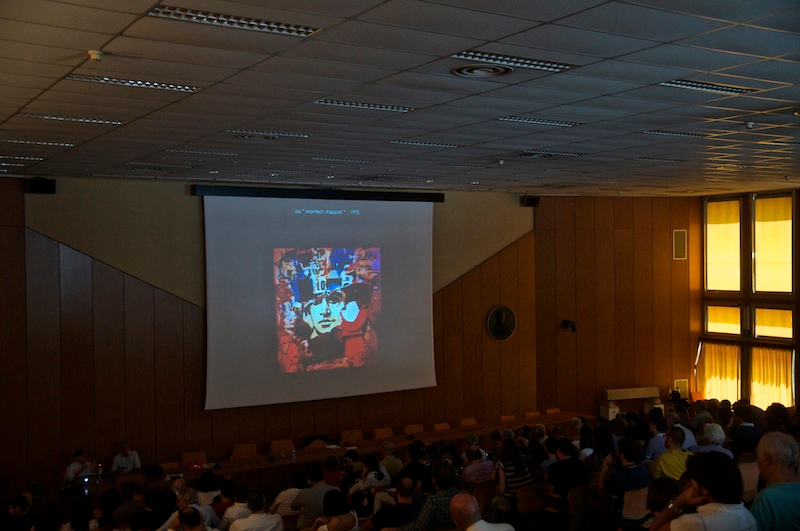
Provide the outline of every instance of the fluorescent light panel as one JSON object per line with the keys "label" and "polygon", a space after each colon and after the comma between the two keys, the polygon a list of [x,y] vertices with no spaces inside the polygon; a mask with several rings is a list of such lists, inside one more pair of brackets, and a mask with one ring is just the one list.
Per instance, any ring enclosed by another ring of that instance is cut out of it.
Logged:
{"label": "fluorescent light panel", "polygon": [[315,104],[333,106],[381,111],[405,113],[413,111],[414,109],[410,107],[399,106],[383,104],[376,104],[341,100],[329,99],[322,99],[314,102]]}
{"label": "fluorescent light panel", "polygon": [[391,144],[409,145],[423,147],[430,147],[453,148],[457,148],[461,146],[455,144],[439,143],[418,141],[404,140],[396,140],[394,141],[390,141]]}
{"label": "fluorescent light panel", "polygon": [[0,142],[10,143],[14,144],[31,145],[35,145],[53,147],[73,147],[76,145],[73,143],[57,142],[49,141],[31,140],[9,139],[0,139]]}
{"label": "fluorescent light panel", "polygon": [[190,93],[197,91],[200,88],[195,86],[165,83],[145,80],[139,80],[115,78],[106,76],[94,76],[79,74],[69,74],[65,79],[70,80],[122,86],[137,88],[142,88]]}
{"label": "fluorescent light panel", "polygon": [[546,61],[542,60],[499,54],[495,54],[473,50],[468,50],[451,55],[452,58],[496,64],[504,66],[524,68],[554,72],[558,72],[569,69],[574,67],[574,65]]}
{"label": "fluorescent light panel", "polygon": [[582,155],[581,153],[573,152],[560,151],[540,150],[527,150],[523,152],[523,156],[537,156],[535,155],[544,156],[565,156],[569,157],[574,156],[578,156]]}
{"label": "fluorescent light panel", "polygon": [[172,153],[191,154],[205,155],[226,156],[237,156],[240,154],[233,152],[220,151],[210,150],[201,150],[179,149],[169,149],[165,151]]}
{"label": "fluorescent light panel", "polygon": [[28,112],[22,112],[17,114],[17,117],[24,118],[38,119],[58,121],[73,122],[87,123],[107,125],[121,125],[125,123],[119,120],[103,119],[98,118],[82,117],[55,115],[34,113]]}
{"label": "fluorescent light panel", "polygon": [[312,160],[322,161],[337,162],[354,163],[358,163],[371,164],[375,162],[374,160],[360,159],[334,158],[336,157],[312,157]]}
{"label": "fluorescent light panel", "polygon": [[228,28],[263,32],[298,37],[305,38],[317,32],[320,28],[233,15],[191,9],[165,5],[159,5],[148,12],[148,16],[196,23]]}
{"label": "fluorescent light panel", "polygon": [[307,133],[288,132],[272,131],[261,130],[245,129],[233,128],[226,131],[226,132],[234,134],[241,134],[265,136],[284,137],[307,138],[311,135]]}
{"label": "fluorescent light panel", "polygon": [[755,89],[751,89],[717,84],[699,82],[682,79],[679,79],[660,83],[661,86],[686,89],[719,94],[734,95],[755,92]]}
{"label": "fluorescent light panel", "polygon": [[650,130],[648,131],[643,131],[643,133],[648,134],[667,136],[689,137],[698,138],[703,138],[709,135],[701,133],[683,132],[678,131],[658,130]]}
{"label": "fluorescent light panel", "polygon": [[45,159],[43,157],[27,156],[20,156],[4,155],[0,155],[0,159],[22,160],[29,161],[41,161]]}
{"label": "fluorescent light panel", "polygon": [[659,158],[645,157],[637,158],[633,160],[640,161],[653,162],[676,163],[684,162],[684,161],[676,159]]}
{"label": "fluorescent light panel", "polygon": [[509,116],[501,118],[497,120],[537,125],[563,127],[573,127],[581,124],[577,122],[543,119],[515,116]]}

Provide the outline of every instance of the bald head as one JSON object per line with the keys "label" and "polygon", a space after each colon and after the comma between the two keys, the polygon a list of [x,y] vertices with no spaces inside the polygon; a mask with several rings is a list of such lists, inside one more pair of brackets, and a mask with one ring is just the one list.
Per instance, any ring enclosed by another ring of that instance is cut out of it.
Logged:
{"label": "bald head", "polygon": [[456,526],[463,531],[473,524],[481,520],[482,512],[480,507],[475,497],[467,493],[460,493],[452,497],[450,504],[450,511]]}

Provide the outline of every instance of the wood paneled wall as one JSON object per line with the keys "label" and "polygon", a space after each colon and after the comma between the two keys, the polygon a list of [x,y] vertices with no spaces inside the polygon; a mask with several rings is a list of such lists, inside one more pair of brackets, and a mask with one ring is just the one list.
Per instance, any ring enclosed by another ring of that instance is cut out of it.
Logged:
{"label": "wood paneled wall", "polygon": [[[563,410],[595,412],[602,399],[604,389],[647,386],[659,386],[663,400],[676,377],[692,380],[692,362],[696,353],[701,324],[701,200],[697,198],[543,198],[535,212],[536,266],[537,387],[540,408],[559,407]],[[674,229],[688,229],[688,260],[672,260],[672,233]],[[576,322],[576,332],[561,327],[564,318]]]}
{"label": "wood paneled wall", "polygon": [[[203,309],[21,226],[19,215],[9,224],[6,211],[0,213],[0,281],[3,285],[2,334],[5,350],[1,384],[0,498],[36,479],[56,488],[73,451],[81,447],[108,464],[122,439],[129,438],[147,463],[173,461],[185,450],[205,450],[212,461],[226,460],[234,443],[256,441],[267,451],[266,441],[324,433],[334,435],[345,429],[390,426],[398,432],[404,424],[451,422],[467,416],[484,421],[554,406],[594,414],[603,388],[639,385],[667,386],[674,377],[687,377],[699,314],[696,230],[701,210],[697,200],[543,198],[536,212],[537,228],[433,296],[437,387],[378,395],[204,412],[205,364],[205,315]],[[486,314],[497,304],[506,304],[516,311],[518,328],[510,340],[498,344],[485,333]],[[671,228],[690,228],[690,261],[671,261]],[[558,328],[565,317],[577,322],[576,334]]]}

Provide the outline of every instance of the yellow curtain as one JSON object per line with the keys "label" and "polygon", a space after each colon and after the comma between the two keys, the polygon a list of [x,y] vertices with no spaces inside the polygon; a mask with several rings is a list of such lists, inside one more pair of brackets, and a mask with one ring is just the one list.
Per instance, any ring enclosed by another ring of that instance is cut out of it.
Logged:
{"label": "yellow curtain", "polygon": [[765,410],[772,402],[777,402],[789,407],[794,406],[793,393],[793,351],[779,348],[753,347],[752,352],[752,366],[751,403]]}
{"label": "yellow curtain", "polygon": [[711,201],[706,204],[706,285],[708,290],[740,291],[741,287],[740,278],[741,271],[740,260],[740,202],[736,201]]}
{"label": "yellow curtain", "polygon": [[791,196],[757,199],[755,203],[755,242],[754,267],[755,292],[791,292],[792,288],[792,200]]}
{"label": "yellow curtain", "polygon": [[703,396],[707,398],[727,399],[734,402],[740,398],[740,347],[736,345],[703,342],[700,360],[697,366],[697,385]]}

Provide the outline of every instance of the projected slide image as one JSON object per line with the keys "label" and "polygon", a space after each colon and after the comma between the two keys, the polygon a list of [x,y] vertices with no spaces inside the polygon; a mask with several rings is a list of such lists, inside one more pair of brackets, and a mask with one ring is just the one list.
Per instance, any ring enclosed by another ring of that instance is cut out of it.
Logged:
{"label": "projected slide image", "polygon": [[274,265],[274,278],[278,347],[277,360],[282,372],[289,373],[358,367],[374,363],[379,354],[377,328],[381,302],[380,249],[376,247],[364,248],[277,248],[273,249]]}

